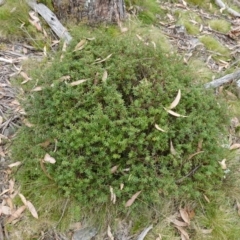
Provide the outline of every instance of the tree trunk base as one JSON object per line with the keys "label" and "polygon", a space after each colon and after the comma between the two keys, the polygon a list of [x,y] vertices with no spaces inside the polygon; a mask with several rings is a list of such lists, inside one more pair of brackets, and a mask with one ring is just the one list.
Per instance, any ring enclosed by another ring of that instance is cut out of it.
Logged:
{"label": "tree trunk base", "polygon": [[76,21],[74,22],[86,21],[90,23],[103,22],[118,22],[125,18],[125,11],[124,0],[53,0],[53,5],[57,16],[60,20],[64,20],[69,19]]}

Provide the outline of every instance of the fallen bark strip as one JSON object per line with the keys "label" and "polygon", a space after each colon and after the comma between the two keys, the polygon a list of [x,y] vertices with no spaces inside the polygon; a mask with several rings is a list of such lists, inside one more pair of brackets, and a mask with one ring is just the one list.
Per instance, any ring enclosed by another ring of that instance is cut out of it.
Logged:
{"label": "fallen bark strip", "polygon": [[27,0],[27,4],[35,11],[39,13],[45,20],[57,36],[61,39],[62,39],[68,43],[70,42],[72,38],[68,31],[67,30],[60,22],[57,18],[55,14],[48,8],[43,4],[37,2],[33,0]]}
{"label": "fallen bark strip", "polygon": [[224,76],[218,79],[217,79],[205,84],[204,85],[205,88],[216,88],[224,84],[229,83],[233,81],[235,81],[239,79],[240,79],[240,70],[238,70],[238,71]]}
{"label": "fallen bark strip", "polygon": [[226,4],[221,1],[223,0],[215,0],[216,5],[218,5],[221,9],[225,9],[232,15],[236,17],[240,17],[240,13],[227,6]]}

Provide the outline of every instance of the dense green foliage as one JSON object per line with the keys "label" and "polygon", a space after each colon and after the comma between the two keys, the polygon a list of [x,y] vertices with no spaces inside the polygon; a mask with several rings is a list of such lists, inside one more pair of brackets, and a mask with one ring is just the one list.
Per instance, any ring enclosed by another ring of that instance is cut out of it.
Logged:
{"label": "dense green foliage", "polygon": [[[218,162],[223,156],[220,138],[226,121],[226,112],[224,107],[218,103],[211,91],[207,92],[195,83],[197,78],[187,67],[180,63],[180,59],[174,56],[170,56],[163,51],[158,44],[155,49],[153,44],[146,45],[134,36],[120,36],[116,37],[100,34],[96,31],[92,33],[85,33],[84,37],[95,37],[94,41],[87,40],[87,44],[81,51],[73,51],[78,41],[74,40],[61,61],[59,53],[49,68],[34,73],[39,85],[43,87],[42,91],[30,93],[25,105],[29,121],[35,125],[31,128],[22,128],[14,143],[13,154],[25,164],[21,173],[26,182],[31,182],[44,175],[38,160],[48,153],[57,160],[55,164],[46,164],[47,171],[61,189],[68,195],[76,197],[80,202],[85,203],[92,199],[96,203],[102,203],[108,201],[110,194],[109,188],[112,186],[118,202],[123,203],[138,191],[142,191],[139,197],[142,201],[151,202],[158,194],[191,197],[198,197],[201,192],[208,191],[221,182],[222,171]],[[179,89],[183,92],[180,102],[174,111],[187,117],[176,117],[168,113],[164,108],[168,107],[175,98]],[[84,83],[72,87],[70,83],[80,79],[88,79]],[[194,156],[190,156],[197,152],[200,141],[202,144],[202,152]],[[51,144],[43,148],[40,144],[50,139]],[[167,132],[161,132],[155,128],[156,123]],[[107,79],[103,81],[104,70],[108,73]],[[63,76],[70,76],[71,79],[61,80]],[[117,169],[113,174],[110,170],[117,165]],[[176,153],[171,151],[171,141]],[[124,188],[120,190],[120,184],[124,184]]]}

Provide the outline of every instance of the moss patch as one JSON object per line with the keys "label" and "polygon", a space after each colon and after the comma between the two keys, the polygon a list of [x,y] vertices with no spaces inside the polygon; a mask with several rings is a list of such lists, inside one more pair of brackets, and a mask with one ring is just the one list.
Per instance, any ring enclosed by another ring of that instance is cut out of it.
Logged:
{"label": "moss patch", "polygon": [[214,20],[211,20],[208,22],[211,28],[215,30],[223,33],[227,33],[230,29],[231,28],[231,24],[228,22],[224,20],[212,19]]}
{"label": "moss patch", "polygon": [[203,36],[199,38],[200,40],[205,46],[208,50],[213,51],[213,57],[216,59],[228,60],[230,57],[230,51],[224,46],[216,39],[214,37],[208,36]]}

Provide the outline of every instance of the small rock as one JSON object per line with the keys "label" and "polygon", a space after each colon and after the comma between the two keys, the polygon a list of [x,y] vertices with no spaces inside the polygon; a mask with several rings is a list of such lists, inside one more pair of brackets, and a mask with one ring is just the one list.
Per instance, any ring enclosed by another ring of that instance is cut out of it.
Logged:
{"label": "small rock", "polygon": [[81,229],[74,232],[72,239],[73,240],[91,240],[97,233],[97,232],[96,228],[87,227],[82,229]]}

